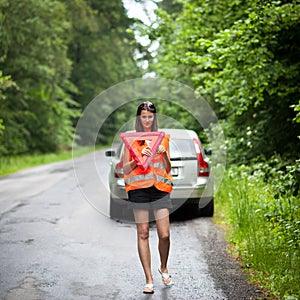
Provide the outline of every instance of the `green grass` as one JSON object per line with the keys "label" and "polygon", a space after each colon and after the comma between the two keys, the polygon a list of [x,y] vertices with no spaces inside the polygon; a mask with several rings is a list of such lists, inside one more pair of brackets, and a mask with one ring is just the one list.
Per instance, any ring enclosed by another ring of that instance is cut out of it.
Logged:
{"label": "green grass", "polygon": [[[66,150],[55,153],[41,154],[26,155],[14,156],[10,156],[0,157],[0,176],[4,176],[24,169],[49,163],[72,159],[74,153],[74,157],[79,157],[85,154],[92,153],[95,149],[94,147],[76,147],[76,151],[72,154],[72,150]],[[105,147],[105,146],[95,148],[98,150]]]}
{"label": "green grass", "polygon": [[300,281],[300,252],[299,248],[300,238],[300,221],[299,198],[288,193],[278,194],[273,184],[264,182],[264,172],[249,172],[246,167],[240,167],[238,168],[233,168],[226,172],[221,186],[216,196],[216,222],[221,222],[227,226],[228,240],[231,245],[231,249],[239,258],[244,268],[249,272],[251,280],[265,288],[269,291],[270,296],[280,299],[291,300],[300,299],[299,283]]}

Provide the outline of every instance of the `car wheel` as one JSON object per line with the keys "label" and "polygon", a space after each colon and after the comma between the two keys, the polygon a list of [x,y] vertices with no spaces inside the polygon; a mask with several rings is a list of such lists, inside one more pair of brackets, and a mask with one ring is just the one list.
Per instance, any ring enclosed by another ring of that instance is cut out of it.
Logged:
{"label": "car wheel", "polygon": [[123,209],[122,205],[119,204],[116,199],[112,198],[112,195],[110,195],[110,217],[114,219],[122,219],[123,217]]}
{"label": "car wheel", "polygon": [[201,216],[208,217],[212,217],[214,214],[214,198],[212,198],[210,202],[203,208],[201,208],[200,212]]}

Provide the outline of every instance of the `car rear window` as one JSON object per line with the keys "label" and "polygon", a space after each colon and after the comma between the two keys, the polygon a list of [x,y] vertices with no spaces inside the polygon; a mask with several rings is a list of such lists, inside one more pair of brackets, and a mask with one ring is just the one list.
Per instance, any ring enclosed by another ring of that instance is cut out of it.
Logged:
{"label": "car rear window", "polygon": [[[197,159],[195,147],[193,140],[183,139],[177,139],[171,138],[169,146],[170,146],[170,159],[173,160],[182,160],[193,159]],[[124,145],[123,143],[120,143],[117,152],[117,157],[121,158],[121,155],[123,151]]]}
{"label": "car rear window", "polygon": [[197,159],[196,154],[196,152],[193,140],[183,139],[171,139],[170,142],[170,159],[173,160],[180,160],[193,159]]}

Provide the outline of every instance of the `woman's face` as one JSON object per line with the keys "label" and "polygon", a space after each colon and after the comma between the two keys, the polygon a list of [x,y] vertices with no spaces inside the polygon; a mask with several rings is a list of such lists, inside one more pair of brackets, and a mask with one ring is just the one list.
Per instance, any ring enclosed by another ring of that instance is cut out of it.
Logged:
{"label": "woman's face", "polygon": [[150,131],[154,120],[154,115],[153,113],[146,110],[142,110],[141,113],[140,117],[141,123],[143,127],[145,132]]}

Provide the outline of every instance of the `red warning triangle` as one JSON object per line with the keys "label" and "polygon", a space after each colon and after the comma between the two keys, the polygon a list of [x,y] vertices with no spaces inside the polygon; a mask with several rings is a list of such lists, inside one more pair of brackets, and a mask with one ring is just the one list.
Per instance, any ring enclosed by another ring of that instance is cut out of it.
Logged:
{"label": "red warning triangle", "polygon": [[119,134],[122,140],[139,167],[144,171],[147,169],[152,160],[153,156],[149,157],[141,154],[141,148],[144,146],[149,146],[154,154],[165,136],[165,132],[127,132],[125,133],[121,133]]}

